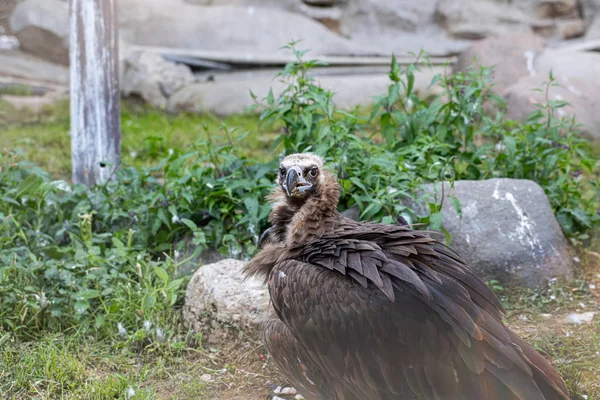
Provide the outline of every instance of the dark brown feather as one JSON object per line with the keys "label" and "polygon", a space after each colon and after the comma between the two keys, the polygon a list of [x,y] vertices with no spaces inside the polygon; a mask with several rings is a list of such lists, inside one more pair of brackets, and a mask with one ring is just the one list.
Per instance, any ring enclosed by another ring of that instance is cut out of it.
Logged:
{"label": "dark brown feather", "polygon": [[270,198],[275,202],[270,218],[272,225],[268,242],[261,251],[244,269],[248,275],[260,274],[267,279],[270,295],[277,318],[267,323],[263,329],[263,341],[281,370],[307,399],[347,400],[440,399],[479,400],[568,400],[568,392],[562,380],[550,363],[502,323],[502,303],[485,284],[468,268],[457,254],[422,231],[415,231],[406,226],[360,223],[347,219],[337,212],[338,190],[335,176],[322,170],[322,177],[312,195],[301,200],[289,198],[278,187]]}

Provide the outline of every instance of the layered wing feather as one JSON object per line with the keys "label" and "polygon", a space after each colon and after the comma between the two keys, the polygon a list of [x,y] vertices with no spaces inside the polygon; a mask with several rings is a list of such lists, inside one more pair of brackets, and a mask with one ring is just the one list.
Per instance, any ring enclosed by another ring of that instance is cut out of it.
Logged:
{"label": "layered wing feather", "polygon": [[[502,324],[502,304],[485,284],[468,269],[454,252],[421,232],[390,225],[365,224],[342,230],[337,236],[323,237],[300,247],[271,249],[272,268],[268,280],[271,297],[276,312],[302,350],[307,364],[330,385],[322,390],[336,393],[335,399],[510,399],[533,400],[568,399],[566,388],[553,367],[542,357]],[[277,348],[285,354],[285,348]]]}

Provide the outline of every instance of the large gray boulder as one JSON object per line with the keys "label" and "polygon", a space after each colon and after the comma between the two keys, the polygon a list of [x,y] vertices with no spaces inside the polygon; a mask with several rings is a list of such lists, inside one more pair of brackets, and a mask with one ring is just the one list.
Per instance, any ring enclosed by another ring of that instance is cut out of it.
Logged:
{"label": "large gray boulder", "polygon": [[69,64],[69,3],[58,0],[24,0],[15,7],[10,19],[10,28],[20,42],[21,48],[37,56],[52,62],[65,65]]}
{"label": "large gray boulder", "polygon": [[[494,279],[508,286],[539,286],[556,277],[571,278],[573,273],[573,263],[567,243],[543,189],[533,181],[509,179],[491,179],[480,181],[455,181],[453,190],[446,181],[443,192],[444,196],[442,211],[443,216],[442,225],[451,235],[450,247],[454,249],[482,279],[487,280]],[[424,189],[431,200],[441,201],[442,189],[441,184],[430,184]],[[461,204],[462,219],[450,201],[450,196],[455,196]],[[424,212],[423,205],[418,205],[419,211]]]}
{"label": "large gray boulder", "polygon": [[250,6],[245,7],[227,6],[201,6],[189,4],[179,0],[172,0],[166,7],[164,0],[122,0],[119,5],[119,24],[121,37],[129,43],[142,45],[235,52],[246,54],[273,54],[278,52],[281,46],[292,40],[302,39],[302,48],[310,49],[313,55],[337,55],[366,54],[367,50],[358,49],[347,39],[330,31],[323,25],[309,18],[284,10]]}
{"label": "large gray boulder", "polygon": [[569,102],[568,106],[557,110],[557,117],[563,117],[569,119],[575,116],[577,122],[583,125],[582,130],[583,134],[593,140],[600,140],[600,102],[597,95],[600,91],[600,54],[592,52],[558,51],[547,51],[535,60],[533,74],[522,78],[506,88],[502,93],[506,102],[508,118],[523,120],[536,108],[536,104],[546,104],[545,94],[533,90],[541,88],[549,79],[549,72],[553,73],[559,86],[551,87],[548,93],[550,100]]}
{"label": "large gray boulder", "polygon": [[209,341],[226,334],[226,330],[222,327],[249,328],[256,327],[260,322],[267,318],[269,299],[268,289],[262,280],[255,278],[244,279],[242,269],[245,263],[241,261],[232,259],[226,259],[219,262],[202,266],[196,271],[187,288],[183,313],[186,324],[197,332],[205,332]]}
{"label": "large gray boulder", "polygon": [[122,92],[125,96],[135,95],[140,97],[147,103],[157,108],[163,109],[166,107],[167,101],[174,93],[195,81],[194,75],[188,66],[174,63],[168,61],[158,54],[141,51],[131,51],[125,58],[123,65]]}
{"label": "large gray boulder", "polygon": [[490,37],[476,42],[459,56],[453,68],[453,72],[461,72],[478,64],[487,67],[493,67],[493,82],[496,91],[500,92],[521,78],[535,73],[534,68],[534,60],[544,51],[545,43],[541,37],[532,33],[523,34],[519,33]]}

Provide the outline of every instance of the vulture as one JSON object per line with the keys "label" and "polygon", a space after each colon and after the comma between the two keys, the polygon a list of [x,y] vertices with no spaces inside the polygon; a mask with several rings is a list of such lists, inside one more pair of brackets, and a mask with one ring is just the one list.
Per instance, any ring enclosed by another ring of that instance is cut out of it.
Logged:
{"label": "vulture", "polygon": [[454,400],[548,400],[569,399],[568,391],[557,371],[547,360],[503,323],[503,306],[487,285],[470,270],[456,253],[424,231],[414,230],[409,226],[358,222],[345,217],[337,211],[339,196],[337,177],[326,169],[321,158],[308,152],[286,156],[280,164],[276,186],[269,198],[273,203],[269,218],[271,226],[260,238],[261,251],[243,268],[246,276],[263,276],[269,290],[272,312],[261,328],[261,340],[282,374],[308,400]]}

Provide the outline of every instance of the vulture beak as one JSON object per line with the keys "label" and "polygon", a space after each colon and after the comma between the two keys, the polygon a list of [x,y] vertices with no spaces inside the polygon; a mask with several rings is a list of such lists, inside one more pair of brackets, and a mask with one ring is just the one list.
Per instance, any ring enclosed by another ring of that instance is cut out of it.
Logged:
{"label": "vulture beak", "polygon": [[304,192],[312,187],[312,184],[305,180],[302,175],[302,171],[298,166],[293,166],[288,169],[287,173],[283,187],[288,197],[292,197],[299,194]]}

